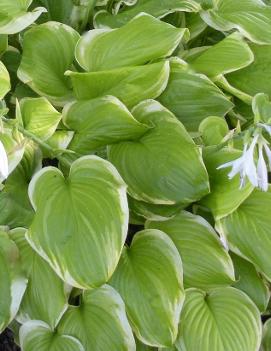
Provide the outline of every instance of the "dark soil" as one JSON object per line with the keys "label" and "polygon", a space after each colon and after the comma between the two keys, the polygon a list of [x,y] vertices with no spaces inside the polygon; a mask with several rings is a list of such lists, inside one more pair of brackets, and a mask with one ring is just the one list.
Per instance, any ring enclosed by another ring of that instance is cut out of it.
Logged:
{"label": "dark soil", "polygon": [[8,329],[7,329],[1,334],[0,335],[0,351],[20,351],[20,348],[15,344],[12,331]]}

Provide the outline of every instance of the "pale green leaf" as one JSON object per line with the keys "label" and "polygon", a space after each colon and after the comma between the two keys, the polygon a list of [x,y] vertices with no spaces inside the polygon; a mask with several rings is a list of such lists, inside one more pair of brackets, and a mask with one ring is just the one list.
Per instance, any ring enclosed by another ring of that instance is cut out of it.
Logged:
{"label": "pale green leaf", "polygon": [[262,347],[261,351],[270,351],[271,347],[271,319],[270,319],[266,321],[263,328],[263,332]]}
{"label": "pale green leaf", "polygon": [[128,191],[131,196],[138,200],[148,202],[155,204],[188,204],[199,199],[209,192],[208,176],[201,158],[201,153],[181,123],[177,120],[173,114],[157,102],[153,100],[147,100],[142,102],[133,109],[132,113],[139,122],[154,127],[136,141],[123,142],[110,146],[108,155],[110,160],[116,167],[128,185]]}
{"label": "pale green leaf", "polygon": [[224,31],[229,31],[235,28],[250,40],[259,44],[271,44],[271,33],[270,29],[271,23],[271,6],[266,6],[262,0],[244,0],[240,1],[232,0],[215,0],[213,8],[206,11],[202,11],[201,16],[206,23],[217,30]]}
{"label": "pale green leaf", "polygon": [[33,0],[1,0],[0,5],[0,34],[15,34],[23,30],[30,25],[36,21],[43,12],[46,12],[46,9],[44,7],[40,7],[36,8],[32,11],[27,11],[29,7]]}
{"label": "pale green leaf", "polygon": [[270,282],[271,280],[271,264],[270,257],[271,243],[270,239],[271,235],[271,220],[269,212],[270,212],[271,200],[271,188],[266,192],[262,192],[258,190],[254,190],[252,194],[241,204],[235,212],[217,222],[217,228],[226,238],[232,251],[248,260],[254,264],[257,270],[261,272]]}
{"label": "pale green leaf", "polygon": [[75,46],[79,38],[79,34],[70,27],[57,22],[49,22],[33,27],[24,34],[23,45],[23,54],[21,63],[18,72],[18,76],[20,80],[31,87],[37,93],[48,98],[56,104],[61,105],[72,99],[72,93],[70,86],[69,78],[64,76],[64,72],[72,67]]}
{"label": "pale green leaf", "polygon": [[180,314],[184,299],[184,294],[182,278],[182,261],[176,248],[170,238],[162,232],[154,229],[139,231],[134,237],[131,246],[124,248],[119,264],[110,282],[121,295],[125,303],[128,316],[133,329],[137,337],[144,343],[151,346],[171,346],[176,339]]}
{"label": "pale green leaf", "polygon": [[80,340],[86,351],[100,351],[104,350],[117,351],[136,351],[135,343],[132,331],[127,319],[125,310],[125,306],[119,294],[110,286],[105,285],[99,288],[86,291],[83,294],[81,304],[77,307],[71,305],[61,320],[58,328],[61,332],[66,333]]}
{"label": "pale green leaf", "polygon": [[144,64],[155,59],[170,56],[183,38],[187,38],[188,33],[186,29],[177,28],[167,23],[161,21],[147,14],[141,13],[121,28],[113,30],[98,29],[87,32],[79,41],[76,47],[76,59],[83,68],[88,71],[104,71],[127,66],[135,66]]}
{"label": "pale green leaf", "polygon": [[159,101],[166,107],[171,110],[189,131],[197,131],[199,125],[206,117],[213,116],[223,117],[233,106],[233,105],[216,85],[204,75],[191,72],[183,62],[176,61],[172,61],[171,66],[171,71],[168,85],[163,94],[159,97]]}
{"label": "pale green leaf", "polygon": [[253,265],[248,261],[237,255],[231,252],[231,257],[234,265],[236,280],[236,284],[235,282],[233,286],[245,292],[254,302],[261,312],[263,312],[266,310],[270,296],[269,288],[267,284],[260,276]]}
{"label": "pale green leaf", "polygon": [[218,117],[214,116],[210,116],[205,119],[200,123],[199,127],[199,131],[201,135],[201,137],[205,145],[206,146],[217,145],[221,143],[226,135],[229,133],[229,128],[227,123],[225,119]]}
{"label": "pale green leaf", "polygon": [[30,321],[24,324],[20,329],[20,343],[23,351],[61,351],[85,351],[85,350],[81,343],[76,338],[66,335],[61,334],[50,329],[50,327],[45,323],[41,321],[35,320],[37,321]]}
{"label": "pale green leaf", "polygon": [[9,91],[11,87],[10,80],[10,78],[9,73],[4,64],[0,61],[0,99],[3,99],[5,96]]}
{"label": "pale green leaf", "polygon": [[132,107],[144,99],[156,98],[163,92],[167,85],[170,70],[168,61],[163,61],[142,66],[128,67],[107,71],[83,73],[67,71],[66,75],[70,76],[72,83],[75,96],[79,100],[86,100],[104,96],[105,95],[112,95],[120,99],[127,107]]}
{"label": "pale green leaf", "polygon": [[126,186],[116,170],[110,163],[96,156],[86,156],[77,160],[72,164],[69,175],[65,178],[59,169],[52,167],[46,167],[36,174],[30,183],[29,194],[32,204],[36,212],[34,220],[27,234],[27,239],[38,253],[49,262],[52,267],[65,282],[73,286],[81,288],[90,288],[104,284],[110,278],[116,267],[127,235],[128,217],[128,208],[126,196]]}
{"label": "pale green leaf", "polygon": [[169,0],[163,1],[151,0],[138,0],[135,6],[129,7],[120,12],[116,15],[112,15],[106,11],[102,11],[98,12],[94,18],[94,24],[96,28],[116,28],[120,27],[128,22],[137,15],[142,12],[149,14],[157,18],[162,18],[171,13],[179,11],[190,12],[198,12],[200,8],[199,4],[192,0]]}
{"label": "pale green leaf", "polygon": [[26,288],[27,280],[21,271],[20,262],[20,258],[18,249],[16,245],[9,237],[7,233],[0,229],[0,334],[15,317],[19,308],[20,304]]}
{"label": "pale green leaf", "polygon": [[219,219],[224,217],[236,210],[245,199],[250,195],[253,190],[253,187],[249,181],[243,188],[240,188],[240,179],[237,174],[233,179],[228,179],[229,168],[221,169],[217,169],[219,166],[236,159],[241,156],[241,151],[234,149],[227,148],[219,149],[215,147],[210,147],[204,149],[203,157],[210,179],[211,192],[201,200],[201,204],[209,208],[216,219]]}
{"label": "pale green leaf", "polygon": [[43,260],[31,247],[26,240],[25,237],[26,230],[22,228],[18,228],[11,231],[10,234],[11,239],[15,242],[19,250],[21,259],[21,265],[28,279],[28,285],[23,298],[17,318],[22,324],[30,320],[42,320],[44,321],[53,328],[55,327],[68,306],[68,291],[65,289],[63,281],[59,278],[46,261]]}
{"label": "pale green leaf", "polygon": [[116,98],[112,96],[106,96],[104,97],[95,99],[76,102],[66,106],[63,111],[63,121],[67,128],[74,131],[75,133],[69,147],[72,150],[77,152],[82,155],[91,153],[100,147],[122,141],[133,140],[138,138],[148,131],[150,127],[140,123],[136,120],[125,106]]}
{"label": "pale green leaf", "polygon": [[176,347],[178,351],[208,351],[212,350],[217,351],[258,351],[260,345],[262,328],[261,326],[260,313],[252,301],[242,292],[233,288],[219,288],[208,293],[195,289],[190,289],[186,291],[186,298],[180,321],[179,337],[176,343]]}
{"label": "pale green leaf", "polygon": [[[74,135],[74,131],[62,130],[57,130],[50,138],[46,140],[46,143],[50,146],[55,150],[59,149],[60,150],[66,150],[68,147]],[[49,150],[42,148],[43,157],[46,158],[50,158],[55,156],[51,155]]]}
{"label": "pale green leaf", "polygon": [[25,129],[33,134],[42,140],[46,140],[53,135],[61,119],[61,115],[50,103],[46,98],[41,97],[39,98],[25,98],[20,101],[18,108],[19,108],[23,124]]}
{"label": "pale green leaf", "polygon": [[271,114],[271,103],[268,95],[267,95],[263,93],[260,93],[255,95],[252,101],[252,109],[254,114],[254,118],[255,122],[261,122],[268,123],[270,122]]}
{"label": "pale green leaf", "polygon": [[207,290],[223,286],[231,285],[234,280],[234,273],[232,261],[228,253],[224,248],[216,233],[209,223],[199,216],[194,215],[186,211],[182,211],[174,217],[167,220],[159,221],[146,221],[146,227],[158,229],[166,233],[173,241],[179,252],[183,262],[184,278],[184,284],[185,288],[195,287]]}
{"label": "pale green leaf", "polygon": [[241,35],[238,33],[233,33],[227,37],[223,40],[205,50],[195,58],[187,61],[193,69],[208,76],[214,77],[221,74],[224,74],[239,70],[247,66],[253,62],[254,56],[252,52],[247,43],[243,40]]}

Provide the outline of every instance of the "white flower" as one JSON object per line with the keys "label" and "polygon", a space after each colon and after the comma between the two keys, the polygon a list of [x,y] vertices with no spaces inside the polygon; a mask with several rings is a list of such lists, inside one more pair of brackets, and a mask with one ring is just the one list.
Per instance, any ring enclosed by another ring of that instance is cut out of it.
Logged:
{"label": "white flower", "polygon": [[3,145],[1,141],[0,142],[0,178],[6,179],[7,178],[9,173],[8,170],[8,159],[7,154]]}
{"label": "white flower", "polygon": [[[259,154],[257,166],[258,184],[258,186],[261,190],[266,191],[268,190],[268,172],[266,164],[264,159],[263,152],[263,145],[261,142],[259,145]],[[264,145],[266,145],[265,143]]]}
{"label": "white flower", "polygon": [[225,168],[232,167],[232,169],[228,175],[229,179],[232,179],[235,175],[240,174],[240,189],[245,185],[246,177],[247,177],[252,185],[256,187],[258,186],[258,179],[257,170],[256,166],[254,162],[254,152],[258,139],[258,135],[255,135],[249,147],[248,148],[248,144],[245,144],[243,152],[240,158],[226,163],[218,167],[217,169],[221,169]]}

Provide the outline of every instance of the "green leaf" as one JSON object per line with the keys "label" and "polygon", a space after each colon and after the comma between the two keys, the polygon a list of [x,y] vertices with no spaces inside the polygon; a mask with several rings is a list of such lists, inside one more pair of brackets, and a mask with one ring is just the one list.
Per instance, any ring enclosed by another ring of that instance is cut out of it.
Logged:
{"label": "green leaf", "polygon": [[262,347],[261,351],[269,351],[271,348],[271,319],[270,319],[266,321],[263,328],[263,332]]}
{"label": "green leaf", "polygon": [[168,61],[162,61],[157,63],[141,66],[120,68],[108,71],[83,73],[67,71],[66,75],[70,76],[72,83],[75,96],[79,100],[86,100],[104,96],[105,95],[112,95],[120,99],[127,107],[132,107],[143,100],[148,99],[157,98],[164,90],[167,84],[170,70]]}
{"label": "green leaf", "polygon": [[217,222],[217,227],[219,231],[227,240],[232,251],[248,260],[254,264],[257,270],[261,272],[270,282],[271,280],[271,263],[269,258],[271,247],[270,243],[271,231],[271,221],[269,213],[271,202],[271,188],[266,192],[262,192],[258,190],[254,190],[252,194],[241,204],[235,212]]}
{"label": "green leaf", "polygon": [[108,155],[109,159],[116,167],[128,185],[128,191],[131,196],[138,200],[156,204],[170,205],[179,203],[184,205],[195,201],[199,199],[209,192],[208,177],[201,156],[201,152],[180,122],[170,112],[157,102],[153,100],[146,100],[135,107],[132,112],[135,118],[140,122],[153,127],[139,139],[135,141],[123,142],[110,146]]}
{"label": "green leaf", "polygon": [[[136,340],[136,351],[146,351],[157,350],[153,348],[142,343],[137,339]],[[165,348],[162,349],[165,350]]]}
{"label": "green leaf", "polygon": [[116,28],[120,27],[124,25],[140,13],[144,12],[157,18],[162,18],[171,13],[179,11],[190,12],[197,12],[201,9],[198,3],[192,0],[169,0],[165,1],[149,0],[138,0],[135,6],[129,7],[120,12],[116,15],[113,15],[106,11],[99,11],[94,18],[94,26],[97,28]]}
{"label": "green leaf", "polygon": [[33,23],[34,23],[43,12],[46,12],[46,9],[42,7],[35,8],[32,12],[27,12],[28,8],[32,2],[32,0],[1,0],[0,5],[0,34],[15,34],[20,32]]}
{"label": "green leaf", "polygon": [[229,133],[229,128],[227,123],[225,119],[218,117],[214,116],[210,116],[203,120],[199,126],[199,131],[201,135],[201,137],[205,145],[206,146],[217,145],[221,143],[226,135]]}
{"label": "green leaf", "polygon": [[95,99],[76,102],[66,106],[63,111],[63,121],[67,128],[76,132],[75,133],[69,148],[81,154],[89,154],[91,153],[100,147],[126,140],[133,140],[140,137],[150,129],[149,127],[138,122],[124,105],[116,98],[112,96],[106,96],[104,97]]}
{"label": "green leaf", "polygon": [[23,158],[17,167],[8,178],[5,183],[5,187],[0,193],[0,225],[7,225],[11,228],[22,227],[29,227],[33,218],[34,212],[28,197],[28,185],[32,176],[37,170],[41,168],[41,153],[34,144],[28,143],[26,146]]}
{"label": "green leaf", "polygon": [[201,13],[203,20],[210,26],[221,31],[229,31],[233,29],[237,29],[240,32],[247,38],[253,42],[260,44],[271,44],[271,34],[270,30],[271,22],[271,7],[264,4],[262,0],[244,0],[240,1],[232,0],[215,0],[214,7]]}
{"label": "green leaf", "polygon": [[0,229],[0,312],[0,334],[15,317],[18,310],[27,285],[27,280],[21,271],[20,265],[20,261],[19,252],[17,247],[14,242],[10,239],[7,233]]}
{"label": "green leaf", "polygon": [[61,119],[61,115],[50,103],[46,98],[41,97],[39,98],[25,98],[20,101],[19,106],[20,112],[24,127],[26,130],[32,133],[40,139],[42,140],[46,140],[53,135]]}
{"label": "green leaf", "polygon": [[228,177],[229,169],[217,169],[220,165],[238,158],[241,154],[241,151],[234,149],[227,148],[219,149],[215,147],[211,147],[204,150],[203,157],[210,179],[210,184],[211,190],[209,194],[200,201],[201,204],[209,208],[216,219],[219,219],[224,217],[231,213],[239,207],[246,198],[250,195],[253,190],[253,187],[248,181],[243,188],[240,188],[240,180],[237,174],[231,181]]}
{"label": "green leaf", "polygon": [[84,291],[81,303],[79,307],[70,306],[60,322],[58,329],[62,332],[70,335],[80,340],[86,351],[98,351],[102,350],[119,351],[135,351],[135,343],[132,331],[127,319],[125,310],[125,306],[119,294],[110,286],[104,284],[101,288]]}
{"label": "green leaf", "polygon": [[121,28],[114,30],[110,30],[98,29],[87,32],[79,41],[76,47],[76,58],[81,67],[88,71],[104,71],[129,66],[135,66],[144,64],[155,59],[170,56],[183,38],[187,39],[188,33],[186,29],[177,28],[159,20],[147,14],[141,13]]}
{"label": "green leaf", "polygon": [[8,35],[7,35],[3,34],[5,35],[0,35],[0,57],[8,48]]}
{"label": "green leaf", "polygon": [[47,13],[43,14],[42,18],[43,17],[44,21],[55,21],[67,24],[71,23],[70,22],[70,18],[74,4],[73,6],[73,0],[56,0],[58,1],[52,0],[34,0],[34,4],[37,6],[41,6],[47,9]]}
{"label": "green leaf", "polygon": [[261,312],[263,312],[266,310],[270,296],[269,288],[265,281],[261,278],[253,265],[248,261],[233,253],[231,253],[231,257],[234,264],[235,275],[237,280],[234,286],[239,289],[246,293],[252,300],[256,305]]}
{"label": "green leaf", "polygon": [[37,351],[35,350],[44,351],[64,351],[85,351],[83,346],[76,338],[66,335],[61,334],[50,329],[50,327],[45,323],[41,321],[29,321],[23,325],[20,329],[20,342],[21,346],[24,351]]}
{"label": "green leaf", "polygon": [[189,71],[188,66],[184,64],[181,60],[176,60],[171,62],[171,71],[168,85],[163,94],[159,97],[159,101],[166,107],[171,110],[189,131],[197,131],[201,121],[210,116],[214,116],[223,117],[233,106],[233,105],[216,85],[209,80],[206,76]]}
{"label": "green leaf", "polygon": [[182,263],[178,251],[169,237],[159,230],[152,229],[139,232],[134,236],[131,246],[123,249],[121,259],[117,268],[110,282],[121,295],[125,303],[128,316],[133,329],[139,340],[148,345],[153,346],[160,346],[164,347],[172,345],[176,339],[180,314],[184,299],[184,294],[182,278]]}
{"label": "green leaf", "polygon": [[64,76],[64,72],[72,67],[75,46],[79,38],[79,34],[70,27],[57,22],[49,22],[33,27],[24,34],[23,45],[23,57],[18,72],[18,76],[20,80],[31,87],[37,93],[50,99],[54,104],[61,105],[72,99],[72,92],[70,88],[70,83],[68,78]]}
{"label": "green leaf", "polygon": [[263,93],[268,94],[271,98],[271,83],[270,85],[271,77],[270,69],[271,61],[271,45],[262,45],[250,44],[250,47],[253,53],[255,58],[253,63],[247,67],[240,70],[227,75],[226,77],[228,81],[232,86],[249,95],[253,96],[259,93]]}
{"label": "green leaf", "polygon": [[209,350],[222,351],[230,350],[239,351],[258,351],[261,339],[261,325],[260,314],[253,302],[242,292],[233,288],[219,288],[208,293],[195,289],[190,289],[186,291],[186,298],[183,310],[181,316],[179,335],[176,345],[177,351],[211,351]]}
{"label": "green leaf", "polygon": [[178,250],[183,262],[184,278],[184,284],[185,288],[193,287],[208,290],[218,287],[230,285],[234,282],[234,273],[232,261],[228,253],[224,248],[215,231],[202,217],[194,215],[186,211],[182,211],[174,217],[167,220],[157,221],[146,221],[146,228],[158,229],[164,232],[171,238]]}
{"label": "green leaf", "polygon": [[269,123],[271,116],[271,103],[268,95],[262,93],[258,93],[260,94],[255,95],[252,102],[252,108],[255,118],[254,116],[254,121],[256,122],[260,122]]}
{"label": "green leaf", "polygon": [[19,228],[11,231],[10,234],[11,239],[16,243],[20,253],[22,269],[24,270],[28,279],[28,285],[21,304],[19,312],[16,318],[22,324],[30,320],[40,320],[44,321],[53,328],[56,326],[60,318],[68,307],[68,295],[63,282],[50,267],[47,262],[42,259],[31,247],[28,243],[25,238],[26,229]]}
{"label": "green leaf", "polygon": [[252,52],[247,43],[243,40],[241,35],[238,33],[233,33],[227,37],[223,40],[205,50],[200,54],[196,57],[191,60],[188,59],[187,61],[194,70],[201,73],[208,75],[206,76],[214,77],[221,74],[224,74],[239,70],[247,66],[253,62],[254,56]]}
{"label": "green leaf", "polygon": [[[199,14],[200,13],[186,13],[185,18],[186,27],[189,31],[190,35],[190,40],[194,39],[202,33],[207,28],[207,24],[202,20]],[[200,1],[195,0],[198,2]]]}
{"label": "green leaf", "polygon": [[[47,144],[56,150],[58,149],[62,150],[66,150],[68,147],[74,135],[74,131],[62,130],[57,130],[50,138],[46,140],[46,144]],[[50,154],[49,150],[42,148],[43,157],[46,158],[54,158],[55,156]]]}
{"label": "green leaf", "polygon": [[0,99],[3,99],[5,96],[9,91],[11,87],[9,73],[4,64],[0,61]]}
{"label": "green leaf", "polygon": [[96,156],[86,156],[77,160],[72,164],[69,175],[65,178],[59,169],[52,167],[44,168],[34,176],[29,187],[29,194],[31,202],[36,212],[34,220],[27,234],[27,238],[31,245],[52,267],[65,282],[73,286],[81,288],[92,288],[104,284],[111,276],[117,264],[127,235],[128,217],[128,208],[126,196],[126,186],[116,170],[110,163]]}

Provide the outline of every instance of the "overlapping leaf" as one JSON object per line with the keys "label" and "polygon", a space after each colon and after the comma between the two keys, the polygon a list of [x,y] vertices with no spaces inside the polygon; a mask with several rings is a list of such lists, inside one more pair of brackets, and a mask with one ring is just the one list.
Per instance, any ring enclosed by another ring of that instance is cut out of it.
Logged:
{"label": "overlapping leaf", "polygon": [[140,122],[154,127],[137,140],[132,142],[124,142],[117,144],[111,146],[109,150],[109,159],[117,168],[128,185],[128,191],[135,199],[156,204],[162,204],[167,205],[179,203],[184,204],[188,204],[199,199],[208,193],[209,189],[207,173],[203,164],[200,151],[182,125],[170,112],[157,102],[152,100],[146,100],[134,108],[132,112],[135,118]]}
{"label": "overlapping leaf", "polygon": [[85,288],[90,288],[104,284],[111,276],[118,262],[127,233],[128,217],[128,209],[126,195],[126,186],[116,170],[109,162],[95,156],[86,156],[76,160],[72,165],[69,174],[66,178],[58,168],[48,167],[43,169],[35,175],[30,184],[29,193],[32,204],[36,212],[34,220],[27,234],[27,239],[38,253],[49,262],[52,267],[65,282],[73,286]]}
{"label": "overlapping leaf", "polygon": [[10,89],[11,88],[10,81],[9,73],[4,64],[0,61],[0,99],[3,99]]}
{"label": "overlapping leaf", "polygon": [[184,298],[184,294],[182,278],[182,261],[176,248],[170,238],[161,231],[153,229],[148,229],[137,233],[133,239],[131,246],[124,248],[119,264],[110,282],[121,295],[125,303],[127,313],[133,329],[137,337],[146,344],[152,346],[159,346],[163,347],[172,345],[177,337],[177,332],[180,314]]}

